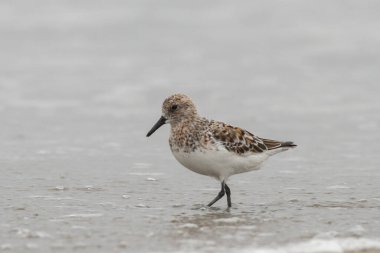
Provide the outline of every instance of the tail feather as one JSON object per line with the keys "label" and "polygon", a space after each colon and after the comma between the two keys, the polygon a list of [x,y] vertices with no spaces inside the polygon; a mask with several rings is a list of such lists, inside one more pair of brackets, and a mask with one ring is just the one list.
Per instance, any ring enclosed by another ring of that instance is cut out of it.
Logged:
{"label": "tail feather", "polygon": [[290,141],[288,141],[284,142],[261,138],[261,139],[268,149],[269,150],[271,150],[281,148],[292,148],[297,146],[297,145]]}
{"label": "tail feather", "polygon": [[297,145],[290,141],[285,141],[287,142],[282,142],[281,145],[281,147],[296,147]]}

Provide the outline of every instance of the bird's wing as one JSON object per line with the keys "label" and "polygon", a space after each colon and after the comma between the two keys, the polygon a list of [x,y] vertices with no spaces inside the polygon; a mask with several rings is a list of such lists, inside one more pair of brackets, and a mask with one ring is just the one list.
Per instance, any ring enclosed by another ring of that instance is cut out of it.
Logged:
{"label": "bird's wing", "polygon": [[261,153],[269,149],[265,143],[262,139],[243,129],[226,124],[222,122],[212,121],[210,123],[210,130],[215,141],[219,143],[225,147],[228,151],[233,152],[240,155],[251,153]]}

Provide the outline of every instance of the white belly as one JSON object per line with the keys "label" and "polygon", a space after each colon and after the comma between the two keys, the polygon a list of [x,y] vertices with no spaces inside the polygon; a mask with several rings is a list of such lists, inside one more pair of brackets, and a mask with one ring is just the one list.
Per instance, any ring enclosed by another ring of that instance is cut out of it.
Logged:
{"label": "white belly", "polygon": [[250,171],[259,169],[259,167],[263,161],[264,161],[269,157],[268,154],[263,153],[257,154],[253,154],[245,156],[241,156],[223,149],[217,150],[207,150],[201,151],[197,150],[193,152],[186,153],[181,151],[177,152],[173,151],[173,154],[178,161],[184,166],[189,169],[197,173],[217,178],[217,179],[222,181],[227,179],[231,175]]}

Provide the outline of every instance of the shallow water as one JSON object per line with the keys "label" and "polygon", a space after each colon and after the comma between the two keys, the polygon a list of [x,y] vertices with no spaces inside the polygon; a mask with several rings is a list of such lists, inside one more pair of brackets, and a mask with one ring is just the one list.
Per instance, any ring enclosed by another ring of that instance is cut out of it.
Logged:
{"label": "shallow water", "polygon": [[[215,3],[193,2],[118,1],[63,1],[59,3],[40,1],[1,2],[0,114],[3,122],[0,126],[0,251],[9,252],[216,252],[380,252],[380,194],[379,145],[380,107],[379,94],[380,34],[379,3],[374,1],[330,1],[326,3],[307,2],[243,1],[238,6],[229,1]],[[219,192],[219,184],[215,180],[189,172],[174,160],[167,144],[169,128],[165,126],[148,139],[144,136],[159,117],[162,99],[175,92],[182,92],[192,96],[202,115],[243,127],[263,137],[294,141],[299,145],[296,149],[279,154],[267,161],[262,170],[230,178],[233,207],[227,211],[225,198],[210,208],[203,207]]]}

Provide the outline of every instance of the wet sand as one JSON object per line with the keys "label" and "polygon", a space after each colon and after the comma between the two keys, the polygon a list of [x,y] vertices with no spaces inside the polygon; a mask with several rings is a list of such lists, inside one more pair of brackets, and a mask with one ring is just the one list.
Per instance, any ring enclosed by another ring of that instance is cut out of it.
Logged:
{"label": "wet sand", "polygon": [[[194,2],[114,1],[64,1],[59,3],[19,1],[1,4],[0,77],[0,194],[0,252],[305,252],[380,252],[379,134],[380,118],[379,86],[380,40],[378,11],[380,6],[377,2],[331,1],[327,4],[300,1],[284,2],[242,2],[238,5],[227,1],[215,3]],[[218,181],[191,172],[181,166],[170,153],[168,143],[169,127],[163,127],[150,138],[144,136],[160,116],[162,99],[175,92],[182,92],[191,96],[204,116],[243,127],[262,137],[293,141],[299,145],[296,149],[279,154],[266,162],[260,171],[230,177],[233,207],[227,211],[225,198],[211,208],[204,207],[219,191]]]}

